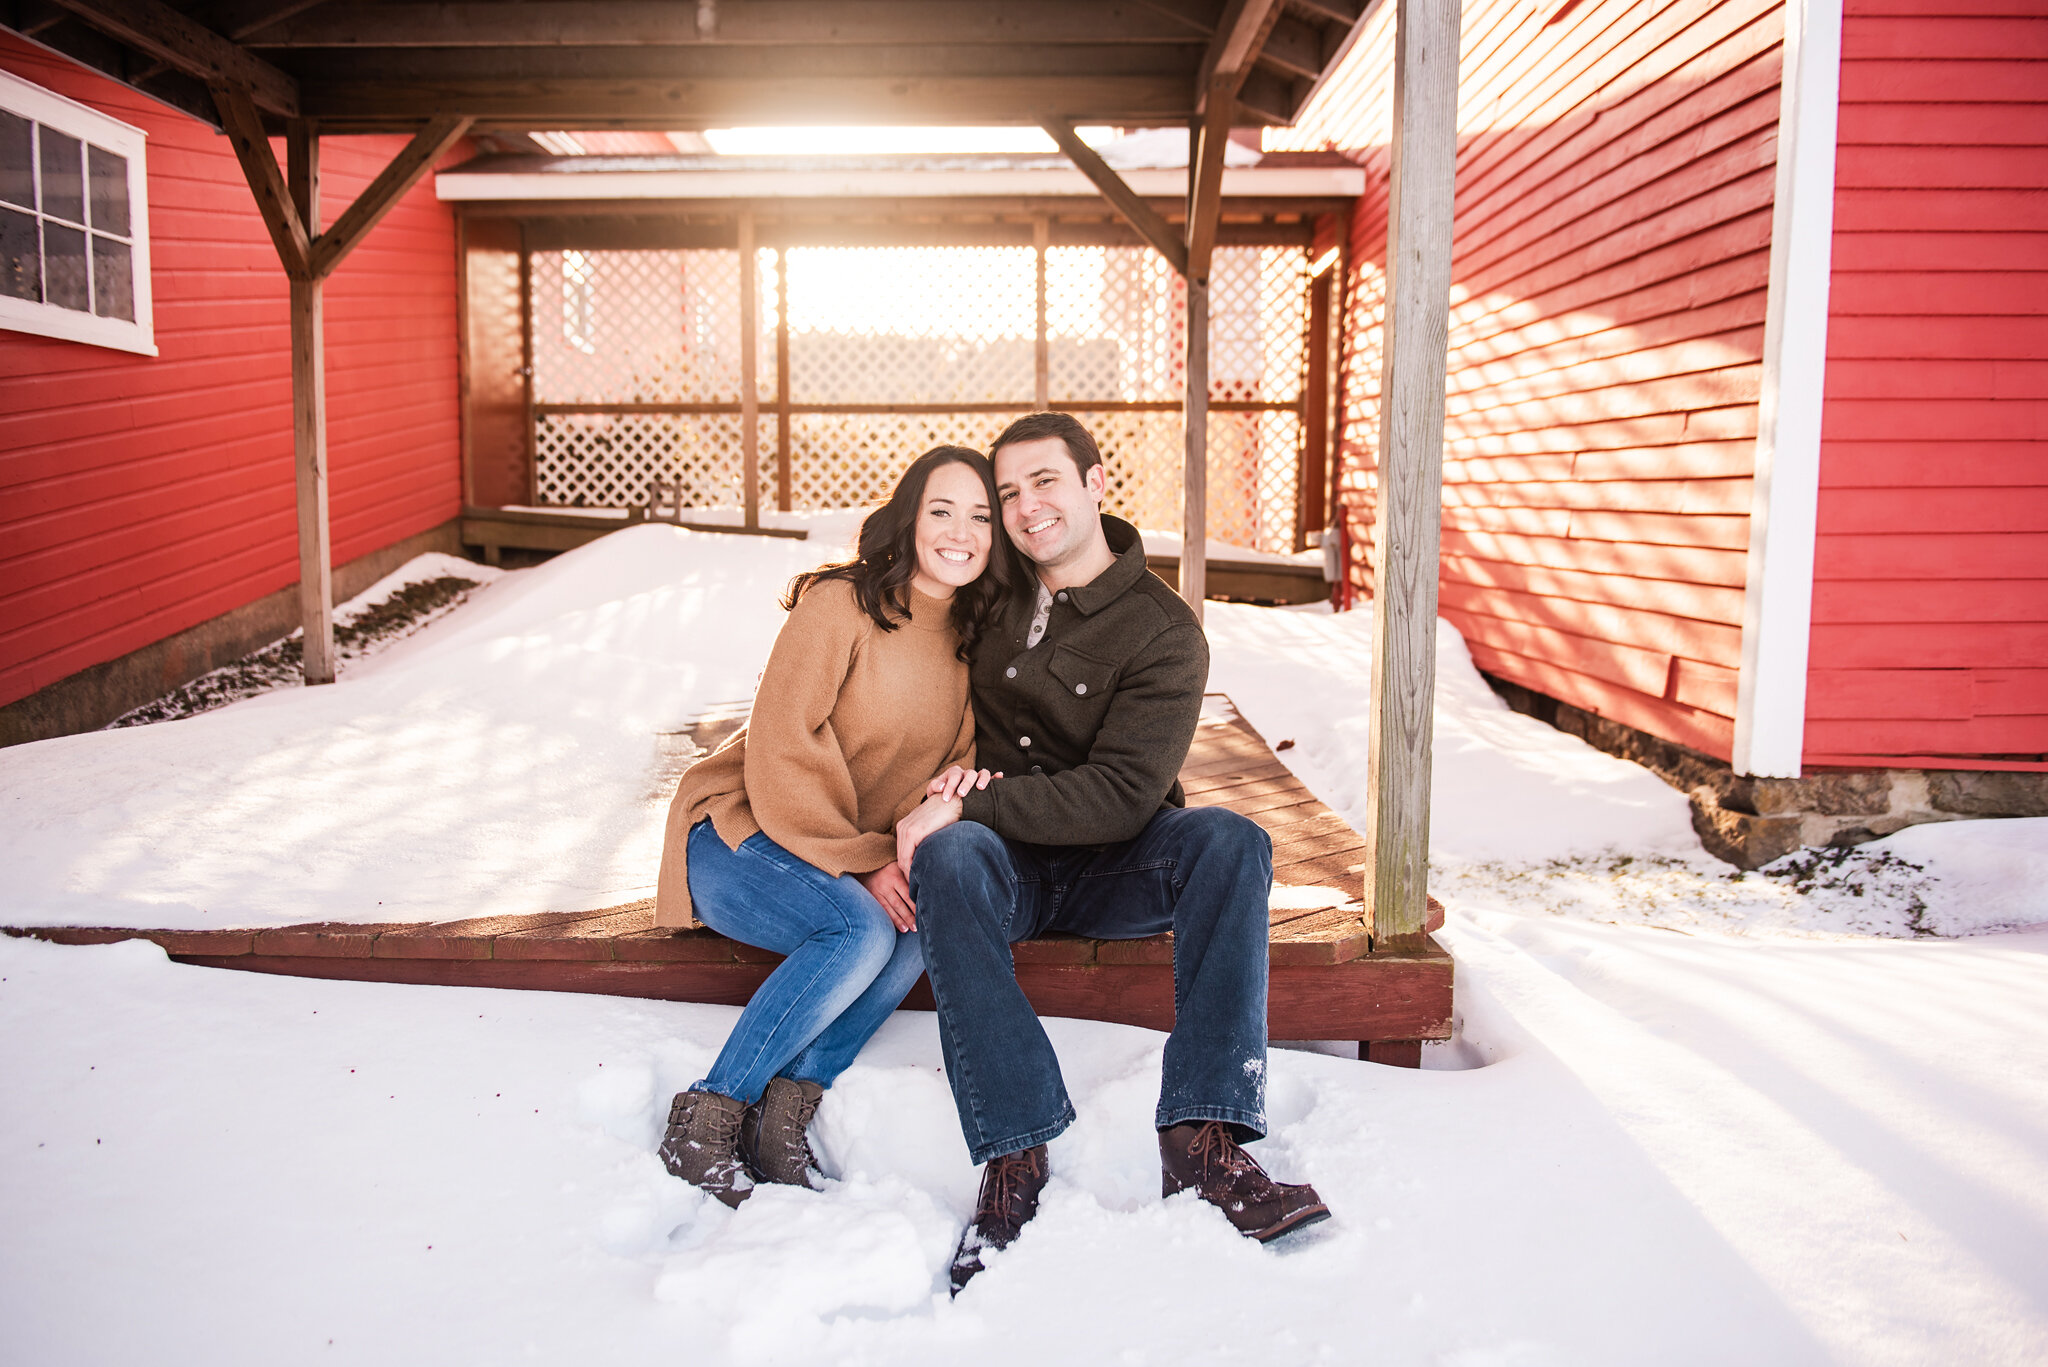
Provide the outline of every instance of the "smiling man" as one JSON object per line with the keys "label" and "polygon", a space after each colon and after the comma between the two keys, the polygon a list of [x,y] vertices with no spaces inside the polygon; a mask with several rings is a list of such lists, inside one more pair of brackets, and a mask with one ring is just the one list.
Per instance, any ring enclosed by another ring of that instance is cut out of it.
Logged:
{"label": "smiling man", "polygon": [[1101,512],[1107,479],[1094,438],[1069,414],[1036,413],[1011,424],[992,449],[1004,526],[1036,577],[979,644],[970,669],[979,764],[1004,776],[954,799],[955,781],[898,825],[899,861],[909,870],[950,1083],[972,1158],[986,1164],[979,1201],[951,1269],[954,1293],[983,1268],[983,1250],[1008,1246],[1034,1214],[1049,1173],[1046,1144],[1075,1120],[1051,1043],[1016,981],[1010,944],[1054,931],[1112,940],[1174,932],[1175,1025],[1165,1047],[1157,1127],[1165,1195],[1193,1188],[1244,1234],[1263,1242],[1329,1216],[1312,1187],[1275,1184],[1240,1146],[1263,1135],[1271,841],[1257,824],[1222,808],[1186,808],[1178,777],[1197,724],[1208,667],[1207,642],[1189,607],[1149,570],[1136,529]]}

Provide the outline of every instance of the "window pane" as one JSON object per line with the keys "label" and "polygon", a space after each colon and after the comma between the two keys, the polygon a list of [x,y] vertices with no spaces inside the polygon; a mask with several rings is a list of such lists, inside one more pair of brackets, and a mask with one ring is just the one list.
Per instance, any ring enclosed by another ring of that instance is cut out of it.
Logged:
{"label": "window pane", "polygon": [[79,230],[67,228],[46,220],[44,224],[44,240],[46,302],[79,311],[88,311],[89,305],[85,234]]}
{"label": "window pane", "polygon": [[128,164],[126,158],[96,146],[88,145],[91,205],[91,226],[98,231],[127,236],[131,232],[128,195]]}
{"label": "window pane", "polygon": [[30,215],[0,207],[0,295],[37,302],[42,300],[40,258],[36,220]]}
{"label": "window pane", "polygon": [[28,119],[0,110],[0,199],[30,209],[34,208],[33,170],[31,156],[31,124]]}
{"label": "window pane", "polygon": [[[74,222],[84,222],[82,143],[44,126],[39,128],[41,151],[42,212]],[[80,240],[79,253],[82,265],[84,243]]]}
{"label": "window pane", "polygon": [[94,312],[99,315],[133,322],[135,318],[131,250],[127,244],[95,234],[92,241],[93,253],[93,284]]}

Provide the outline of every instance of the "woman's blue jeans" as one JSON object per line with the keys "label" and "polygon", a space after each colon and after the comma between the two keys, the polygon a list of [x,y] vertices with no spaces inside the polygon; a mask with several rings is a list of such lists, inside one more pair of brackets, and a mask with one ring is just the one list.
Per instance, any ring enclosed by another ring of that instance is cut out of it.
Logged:
{"label": "woman's blue jeans", "polygon": [[725,936],[787,956],[749,1001],[707,1076],[694,1086],[753,1104],[778,1074],[829,1087],[897,1006],[924,970],[917,934],[899,933],[877,901],[852,875],[830,876],[780,847],[763,832],[750,837],[736,850],[728,849],[706,818],[690,831],[687,858],[689,888],[697,919]]}

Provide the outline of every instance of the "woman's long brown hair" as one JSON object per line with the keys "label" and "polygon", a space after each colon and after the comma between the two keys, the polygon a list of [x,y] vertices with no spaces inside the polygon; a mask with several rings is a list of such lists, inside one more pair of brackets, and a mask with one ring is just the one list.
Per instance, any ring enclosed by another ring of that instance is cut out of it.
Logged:
{"label": "woman's long brown hair", "polygon": [[951,601],[951,620],[959,638],[958,659],[969,660],[972,648],[1021,578],[1009,539],[1003,529],[992,467],[983,454],[963,446],[941,445],[916,458],[899,481],[888,502],[863,521],[854,559],[804,572],[791,580],[781,605],[791,610],[814,585],[830,580],[844,580],[851,586],[858,605],[886,632],[909,620],[908,587],[917,569],[916,526],[930,474],[943,465],[958,463],[975,471],[988,498],[991,537],[987,567],[975,581],[956,590]]}

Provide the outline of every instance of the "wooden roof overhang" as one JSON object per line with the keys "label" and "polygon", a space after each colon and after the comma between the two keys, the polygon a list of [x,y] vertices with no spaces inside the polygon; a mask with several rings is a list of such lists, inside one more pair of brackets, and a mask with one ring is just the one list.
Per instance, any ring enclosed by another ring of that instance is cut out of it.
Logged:
{"label": "wooden roof overhang", "polygon": [[1035,124],[1048,117],[1131,126],[1181,125],[1201,115],[1217,75],[1229,82],[1237,125],[1289,124],[1342,56],[1376,0],[623,0],[19,0],[5,7],[7,27],[209,122],[218,123],[208,85],[222,81],[246,87],[275,132],[287,118],[309,118],[331,133],[411,131],[435,114],[467,114],[479,131],[599,128],[681,130],[751,124]]}
{"label": "wooden roof overhang", "polygon": [[[726,158],[703,156],[562,157],[486,156],[438,174],[435,193],[463,218],[518,218],[532,248],[734,247],[738,217],[753,217],[758,246],[1032,246],[1043,222],[1047,245],[1146,245],[1146,240],[1064,157]],[[1266,164],[1225,170],[1215,237],[1218,244],[1309,246],[1323,216],[1348,213],[1366,178],[1360,167],[1335,154],[1277,154]],[[1186,199],[1165,193],[1169,183],[1186,181],[1185,167],[1126,170],[1121,175],[1171,229],[1185,233]]]}
{"label": "wooden roof overhang", "polygon": [[[306,681],[334,680],[328,523],[321,284],[392,206],[467,132],[587,129],[687,130],[741,124],[1039,124],[1127,223],[1186,278],[1185,536],[1198,545],[1205,527],[1208,276],[1219,229],[1226,146],[1233,128],[1288,124],[1334,69],[1382,0],[360,0],[11,0],[0,12],[8,29],[223,129],[237,155],[291,285],[295,460]],[[1376,517],[1373,711],[1368,762],[1366,900],[1373,909],[1376,949],[1414,949],[1424,942],[1441,466],[1461,10],[1452,0],[1396,0],[1389,262]],[[1076,124],[1159,126],[1186,123],[1192,146],[1180,223],[1173,222],[1074,134]],[[320,227],[319,138],[322,133],[411,132],[411,141],[330,227]],[[1181,592],[1200,614],[1207,572],[1202,556],[1182,557]],[[266,135],[283,131],[288,157],[280,169]],[[755,219],[742,217],[739,245],[752,243]]]}

